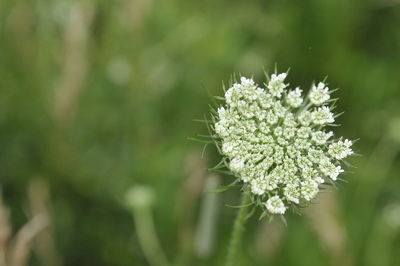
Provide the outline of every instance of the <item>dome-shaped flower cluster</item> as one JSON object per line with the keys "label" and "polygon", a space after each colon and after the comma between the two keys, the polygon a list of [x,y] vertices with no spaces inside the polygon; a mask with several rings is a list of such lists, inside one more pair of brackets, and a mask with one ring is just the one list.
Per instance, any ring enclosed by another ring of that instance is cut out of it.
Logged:
{"label": "dome-shaped flower cluster", "polygon": [[327,131],[323,128],[334,123],[335,116],[329,106],[331,100],[329,88],[323,82],[313,85],[307,97],[303,97],[301,89],[288,90],[285,82],[286,72],[278,75],[273,74],[264,88],[260,88],[253,80],[242,77],[240,83],[236,83],[226,91],[225,96],[226,106],[218,108],[218,115],[214,128],[220,140],[222,153],[228,160],[228,167],[232,173],[244,183],[246,188],[262,205],[271,214],[283,214],[291,204],[304,205],[315,197],[319,191],[322,183],[329,180],[334,181],[343,170],[340,164],[342,160],[353,153],[350,140],[333,140],[333,131]]}

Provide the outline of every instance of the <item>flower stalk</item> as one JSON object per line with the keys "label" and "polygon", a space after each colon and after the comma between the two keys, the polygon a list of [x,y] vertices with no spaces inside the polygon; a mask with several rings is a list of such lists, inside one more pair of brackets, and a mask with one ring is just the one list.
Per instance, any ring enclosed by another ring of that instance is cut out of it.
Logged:
{"label": "flower stalk", "polygon": [[240,247],[240,242],[241,242],[247,216],[249,209],[249,204],[251,201],[250,197],[244,193],[243,193],[241,202],[241,206],[238,212],[237,216],[235,220],[233,229],[231,235],[230,241],[228,249],[228,254],[226,264],[226,266],[234,266],[238,255],[238,251]]}
{"label": "flower stalk", "polygon": [[150,266],[165,266],[170,265],[162,247],[156,232],[151,208],[154,202],[155,197],[154,192],[150,187],[137,185],[137,186],[130,188],[126,193],[125,198],[126,204],[131,210],[135,225],[139,243]]}
{"label": "flower stalk", "polygon": [[155,228],[150,210],[146,208],[147,209],[139,209],[134,212],[133,216],[137,230],[138,239],[145,255],[150,265],[155,266],[165,266],[169,264],[164,253],[162,249],[156,233]]}

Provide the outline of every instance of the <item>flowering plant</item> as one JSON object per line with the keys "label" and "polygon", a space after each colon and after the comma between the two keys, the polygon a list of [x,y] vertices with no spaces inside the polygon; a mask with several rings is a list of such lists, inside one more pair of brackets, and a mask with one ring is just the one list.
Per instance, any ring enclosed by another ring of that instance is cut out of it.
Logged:
{"label": "flowering plant", "polygon": [[240,77],[240,82],[235,82],[225,93],[224,97],[217,97],[225,103],[223,105],[211,110],[211,120],[207,120],[209,124],[210,134],[223,158],[219,164],[213,169],[218,170],[225,167],[236,177],[234,184],[241,184],[244,192],[250,197],[251,203],[261,207],[264,211],[262,215],[284,214],[290,206],[295,210],[299,207],[306,206],[319,192],[323,183],[333,183],[343,171],[342,166],[343,159],[352,154],[352,141],[340,138],[336,140],[332,131],[326,130],[326,127],[333,126],[336,116],[333,112],[336,99],[331,98],[331,91],[323,81],[313,85],[306,96],[302,95],[303,91],[299,88],[288,90],[289,84],[285,83],[286,73],[268,75],[264,88],[259,87],[251,78]]}
{"label": "flowering plant", "polygon": [[343,171],[342,165],[346,157],[353,154],[352,146],[353,142],[347,139],[333,137],[335,133],[325,128],[334,126],[335,119],[339,114],[334,114],[336,99],[331,98],[332,92],[323,81],[312,85],[307,95],[303,97],[301,88],[288,89],[289,84],[285,83],[287,73],[267,75],[267,81],[264,88],[260,87],[250,78],[241,77],[239,82],[233,82],[229,89],[225,91],[224,97],[214,97],[224,103],[220,105],[216,104],[216,108],[211,108],[210,119],[204,119],[209,131],[208,139],[204,143],[214,143],[222,156],[222,159],[212,170],[233,175],[236,180],[226,188],[237,185],[241,186],[243,193],[242,205],[234,224],[228,252],[227,265],[234,265],[237,252],[245,221],[249,215],[247,209],[252,205],[254,211],[258,206],[263,210],[260,219],[266,216],[282,215],[290,208],[296,210],[309,204],[323,188],[322,184],[327,183],[333,185]]}

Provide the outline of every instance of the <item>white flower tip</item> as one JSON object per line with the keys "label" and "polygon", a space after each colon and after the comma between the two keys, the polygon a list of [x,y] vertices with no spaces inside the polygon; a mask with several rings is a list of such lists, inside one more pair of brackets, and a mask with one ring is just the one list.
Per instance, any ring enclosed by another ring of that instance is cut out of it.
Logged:
{"label": "white flower tip", "polygon": [[244,165],[244,161],[240,159],[236,159],[236,158],[231,161],[229,166],[232,171],[238,173],[236,172],[240,172],[243,169]]}
{"label": "white flower tip", "polygon": [[241,80],[241,84],[246,86],[250,86],[254,85],[254,80],[250,78],[249,79],[245,77],[241,77],[240,80]]}
{"label": "white flower tip", "polygon": [[286,212],[286,208],[283,202],[279,197],[280,196],[274,196],[270,198],[269,198],[265,204],[266,207],[269,212],[273,214],[283,214]]}
{"label": "white flower tip", "polygon": [[344,145],[349,148],[350,147],[352,146],[352,141],[347,139],[344,140]]}
{"label": "white flower tip", "polygon": [[220,106],[217,110],[218,113],[220,118],[223,119],[224,116],[226,112],[225,108],[221,106],[221,108]]}
{"label": "white flower tip", "polygon": [[286,78],[287,77],[287,73],[282,73],[278,75],[278,78],[282,79],[282,80]]}

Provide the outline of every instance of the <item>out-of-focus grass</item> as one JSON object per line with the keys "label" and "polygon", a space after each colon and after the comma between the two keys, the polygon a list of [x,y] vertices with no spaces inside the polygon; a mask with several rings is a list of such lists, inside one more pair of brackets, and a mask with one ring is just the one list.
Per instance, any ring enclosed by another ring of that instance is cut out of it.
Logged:
{"label": "out-of-focus grass", "polygon": [[[239,194],[234,191],[226,192],[220,198],[214,249],[208,258],[198,259],[191,247],[198,219],[202,188],[205,164],[211,165],[215,161],[213,149],[206,151],[207,160],[200,162],[200,146],[185,139],[205,130],[202,125],[192,122],[192,118],[200,118],[208,109],[207,89],[214,94],[221,94],[221,80],[227,80],[232,72],[253,75],[260,81],[263,67],[271,69],[276,62],[282,71],[291,67],[290,83],[294,86],[308,86],[313,79],[320,80],[327,75],[331,87],[338,87],[339,109],[346,112],[338,121],[344,125],[337,132],[351,138],[360,138],[355,147],[362,156],[351,160],[357,167],[334,195],[335,221],[340,227],[346,245],[336,254],[314,229],[319,220],[288,215],[289,226],[280,234],[255,220],[250,219],[241,261],[245,265],[285,265],[336,265],[340,260],[331,256],[347,256],[349,265],[400,265],[399,215],[392,206],[400,205],[399,159],[398,155],[400,130],[395,126],[400,116],[400,6],[395,0],[345,1],[269,1],[265,2],[215,1],[86,1],[2,0],[0,4],[0,177],[5,203],[9,206],[14,230],[26,223],[28,199],[25,192],[31,179],[40,178],[49,184],[55,244],[65,265],[146,265],[146,260],[138,243],[133,222],[123,202],[123,193],[132,185],[145,184],[154,188],[156,195],[154,213],[156,229],[169,259],[179,265],[221,265],[225,257],[226,246],[235,210],[224,207],[223,203],[237,203]],[[258,238],[260,232],[271,233],[279,244],[270,245]],[[31,257],[31,265],[41,265],[40,255]],[[229,177],[222,177],[222,183],[229,183]],[[324,223],[327,232],[333,229]],[[332,206],[321,203],[321,208]]]}

